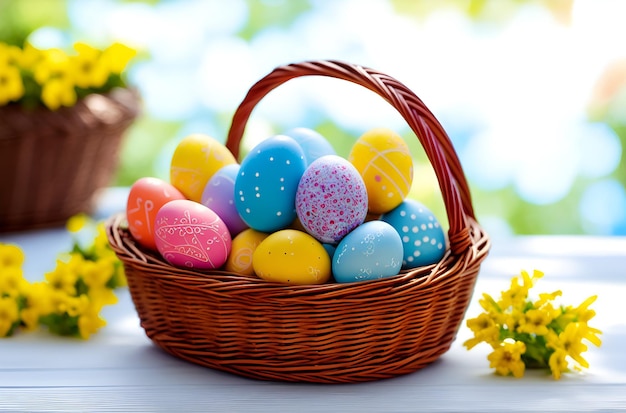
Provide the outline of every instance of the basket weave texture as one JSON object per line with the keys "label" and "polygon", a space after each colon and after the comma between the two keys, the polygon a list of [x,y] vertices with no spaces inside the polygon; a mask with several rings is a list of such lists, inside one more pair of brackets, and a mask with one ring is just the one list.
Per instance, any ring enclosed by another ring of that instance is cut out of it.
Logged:
{"label": "basket weave texture", "polygon": [[27,110],[16,104],[0,108],[0,208],[0,232],[23,230],[58,224],[77,213],[91,211],[93,197],[97,190],[109,184],[117,167],[119,150],[124,133],[139,114],[139,99],[137,93],[128,89],[116,89],[106,94],[92,94],[80,100],[73,106],[53,111],[43,108]]}
{"label": "basket weave texture", "polygon": [[330,283],[322,285],[292,286],[273,283],[220,270],[200,272],[171,267],[155,253],[145,250],[132,240],[123,215],[111,217],[106,224],[110,243],[124,264],[130,292],[142,325],[148,337],[162,349],[184,360],[247,377],[267,380],[326,383],[344,383],[370,381],[411,373],[435,361],[450,348],[468,307],[480,267],[490,248],[490,240],[475,219],[469,189],[455,150],[443,128],[418,97],[405,86],[389,76],[365,67],[337,61],[310,61],[278,67],[254,85],[235,112],[226,145],[236,157],[246,123],[254,107],[267,93],[288,80],[304,76],[325,76],[349,81],[370,89],[385,99],[400,112],[422,143],[439,181],[449,222],[449,245],[445,256],[438,264],[414,269],[391,278],[346,284]]}

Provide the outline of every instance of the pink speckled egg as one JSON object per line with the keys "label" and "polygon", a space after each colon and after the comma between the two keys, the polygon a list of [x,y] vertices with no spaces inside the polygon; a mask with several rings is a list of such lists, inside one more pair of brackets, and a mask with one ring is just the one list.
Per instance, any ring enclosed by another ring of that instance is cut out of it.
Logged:
{"label": "pink speckled egg", "polygon": [[221,267],[227,260],[231,247],[231,238],[228,227],[214,211],[199,203],[189,200],[174,200],[161,207],[156,215],[155,228],[155,240],[158,251],[165,260],[174,266],[201,269],[212,269]]}
{"label": "pink speckled egg", "polygon": [[307,232],[323,243],[337,244],[347,233],[365,221],[368,209],[368,201],[366,188],[363,180],[356,168],[347,160],[336,155],[325,155],[313,161],[305,171],[299,182],[296,194],[296,212],[301,223]]}

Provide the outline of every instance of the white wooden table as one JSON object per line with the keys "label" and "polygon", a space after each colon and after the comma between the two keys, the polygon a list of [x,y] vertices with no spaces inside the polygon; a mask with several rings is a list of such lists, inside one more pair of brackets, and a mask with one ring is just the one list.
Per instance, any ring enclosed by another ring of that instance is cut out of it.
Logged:
{"label": "white wooden table", "polygon": [[[480,311],[477,300],[482,291],[496,295],[508,287],[511,276],[523,269],[539,269],[547,273],[537,288],[538,292],[562,289],[567,304],[578,304],[589,295],[598,294],[600,299],[592,306],[598,312],[591,325],[603,330],[601,348],[591,346],[585,356],[592,366],[583,373],[567,374],[558,382],[542,372],[528,371],[523,379],[494,376],[486,358],[489,349],[481,345],[468,352],[461,344],[471,333],[464,324],[450,351],[433,364],[413,374],[371,383],[332,385],[297,384],[256,381],[194,365],[166,354],[151,343],[142,330],[127,290],[119,291],[119,303],[103,310],[108,325],[88,341],[56,337],[45,332],[21,333],[11,338],[0,340],[0,411],[118,411],[173,412],[177,411],[236,412],[356,412],[479,411],[483,412],[524,411],[626,411],[626,238],[535,236],[494,240],[490,255],[483,264],[468,317],[476,316]],[[25,270],[31,280],[54,268],[56,254],[69,248],[70,239],[61,228],[23,233],[0,234],[0,242],[18,243],[28,255]],[[120,202],[111,202],[110,192],[98,214],[105,215],[119,209]]]}

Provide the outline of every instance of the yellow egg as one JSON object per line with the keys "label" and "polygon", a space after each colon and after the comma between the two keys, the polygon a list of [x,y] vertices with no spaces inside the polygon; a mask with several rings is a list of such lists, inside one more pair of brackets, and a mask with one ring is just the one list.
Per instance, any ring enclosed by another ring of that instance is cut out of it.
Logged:
{"label": "yellow egg", "polygon": [[248,276],[254,276],[254,271],[252,261],[253,254],[257,247],[269,234],[261,232],[249,228],[239,233],[232,241],[231,246],[231,252],[225,264],[225,270]]}
{"label": "yellow egg", "polygon": [[328,254],[320,242],[307,233],[291,229],[286,229],[272,233],[258,245],[253,255],[253,263],[254,271],[260,278],[270,281],[295,285],[324,284],[331,276],[331,262]]}
{"label": "yellow egg", "polygon": [[202,193],[208,181],[213,175],[218,170],[224,166],[237,162],[233,155],[223,144],[211,137],[203,134],[192,134],[182,139],[175,149],[171,162],[170,169],[170,182],[189,199],[201,203]]}
{"label": "yellow egg", "polygon": [[368,206],[370,213],[381,214],[389,211],[398,206],[407,196],[411,188],[413,176],[413,160],[407,144],[401,137],[391,130],[384,128],[376,128],[368,131],[357,140],[351,149],[348,159],[356,168],[364,180],[368,194]]}

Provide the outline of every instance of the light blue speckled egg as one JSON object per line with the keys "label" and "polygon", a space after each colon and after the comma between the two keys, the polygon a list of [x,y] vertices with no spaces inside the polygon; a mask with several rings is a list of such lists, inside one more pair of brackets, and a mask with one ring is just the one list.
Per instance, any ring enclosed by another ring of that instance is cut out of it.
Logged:
{"label": "light blue speckled egg", "polygon": [[316,159],[322,156],[329,155],[336,155],[336,152],[333,147],[323,135],[312,129],[301,127],[291,129],[284,133],[286,135],[296,140],[303,150],[305,156],[305,160],[308,166]]}
{"label": "light blue speckled egg", "polygon": [[295,200],[296,192],[299,181],[306,167],[303,151],[298,143],[292,138],[282,135],[276,135],[263,141],[253,148],[242,162],[234,186],[234,197],[236,209],[243,220],[249,227],[262,232],[271,232],[288,227],[296,219]]}
{"label": "light blue speckled egg", "polygon": [[407,199],[396,208],[382,215],[380,219],[394,227],[401,237],[404,251],[402,267],[408,269],[438,263],[443,257],[446,250],[446,241],[444,232],[438,220],[430,210],[418,201],[411,199]]}
{"label": "light blue speckled egg", "polygon": [[335,281],[343,283],[370,280],[384,278],[396,275],[401,271],[403,252],[401,237],[394,228],[386,222],[375,220],[364,223],[345,236],[338,245],[334,253],[332,263],[332,270]]}

